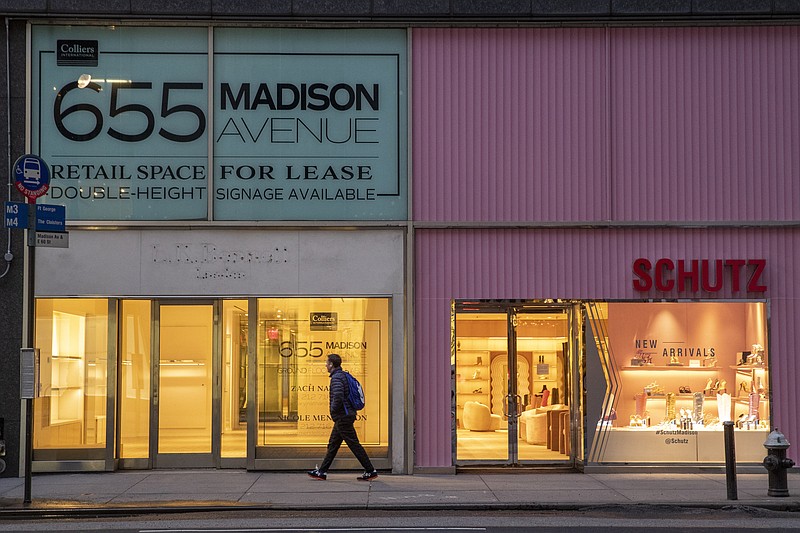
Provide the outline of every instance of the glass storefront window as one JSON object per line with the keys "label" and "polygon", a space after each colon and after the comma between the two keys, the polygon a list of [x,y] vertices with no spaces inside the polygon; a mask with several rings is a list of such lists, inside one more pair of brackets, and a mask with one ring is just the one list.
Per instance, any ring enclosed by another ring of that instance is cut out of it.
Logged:
{"label": "glass storefront window", "polygon": [[246,457],[247,431],[248,331],[248,300],[224,300],[223,305],[223,322],[222,411],[221,450],[222,457]]}
{"label": "glass storefront window", "polygon": [[36,301],[35,341],[40,353],[41,397],[34,400],[34,449],[105,448],[106,440],[107,370],[108,354],[108,301],[104,299],[41,299]]}
{"label": "glass storefront window", "polygon": [[657,463],[724,463],[723,421],[735,422],[736,455],[739,462],[761,462],[764,454],[763,444],[770,429],[770,409],[767,317],[766,304],[762,302],[682,302],[630,303],[598,304],[591,320],[608,386],[602,414],[597,424],[590,460],[594,462]]}
{"label": "glass storefront window", "polygon": [[120,345],[119,394],[120,414],[119,421],[120,443],[119,453],[121,458],[127,459],[149,457],[149,438],[151,383],[151,300],[126,300],[120,304]]}
{"label": "glass storefront window", "polygon": [[325,365],[328,353],[339,353],[343,360],[343,368],[353,374],[363,385],[366,397],[366,407],[359,412],[355,427],[364,446],[388,446],[389,390],[390,300],[385,298],[338,298],[294,298],[260,299],[258,303],[258,446],[318,447],[327,444],[332,424],[329,415],[329,378]]}
{"label": "glass storefront window", "polygon": [[[257,412],[256,447],[281,460],[298,458],[301,449],[316,457],[327,443],[331,425],[328,410],[329,378],[324,364],[328,353],[340,353],[344,368],[363,382],[367,406],[359,412],[356,427],[363,444],[371,449],[374,460],[388,458],[389,426],[391,300],[387,298],[289,298],[257,300],[258,317],[248,312],[255,300],[237,299],[193,303],[129,299],[119,300],[77,299],[39,299],[36,303],[36,344],[41,350],[41,397],[34,401],[34,457],[36,461],[106,459],[116,441],[106,438],[108,360],[117,361],[116,397],[118,402],[117,445],[114,456],[135,469],[152,461],[179,461],[204,460],[188,456],[218,453],[217,459],[228,459],[228,465],[238,464],[248,457],[248,418],[251,405]],[[254,386],[258,400],[253,406],[250,393]],[[109,350],[117,348],[117,357],[109,357]],[[248,365],[259,370],[253,377]]]}

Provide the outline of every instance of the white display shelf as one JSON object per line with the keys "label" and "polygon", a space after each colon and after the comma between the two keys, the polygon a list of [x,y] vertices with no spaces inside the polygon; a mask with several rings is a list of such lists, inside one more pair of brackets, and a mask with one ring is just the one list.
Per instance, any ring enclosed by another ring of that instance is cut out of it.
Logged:
{"label": "white display shelf", "polygon": [[702,367],[680,366],[623,366],[620,370],[647,371],[665,371],[669,370],[676,371],[683,371],[687,370],[692,371],[719,371],[721,367]]}
{"label": "white display shelf", "polygon": [[[711,462],[725,464],[723,425],[686,430],[681,430],[670,427],[653,426],[641,428],[637,427],[618,427],[598,429],[606,434],[602,455],[593,459],[600,462],[645,463],[678,463]],[[765,454],[763,443],[769,433],[769,429],[760,428],[748,430],[734,429],[734,436],[737,462],[746,462],[761,463]]]}
{"label": "white display shelf", "polygon": [[[694,399],[694,394],[674,394],[674,398],[677,400],[687,400]],[[662,400],[662,401],[666,399],[666,395],[654,395],[656,396],[650,395],[652,396],[646,396],[646,400]],[[714,395],[710,396],[703,395],[704,400],[715,400],[715,402],[717,398],[715,393]]]}

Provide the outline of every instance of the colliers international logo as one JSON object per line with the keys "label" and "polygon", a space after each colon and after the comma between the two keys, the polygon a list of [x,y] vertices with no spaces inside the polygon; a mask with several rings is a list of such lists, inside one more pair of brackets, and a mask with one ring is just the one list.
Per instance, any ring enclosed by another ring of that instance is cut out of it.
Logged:
{"label": "colliers international logo", "polygon": [[99,48],[97,40],[57,40],[56,58],[58,66],[87,66],[96,67],[98,63]]}
{"label": "colliers international logo", "polygon": [[316,312],[310,314],[310,331],[336,331],[338,328],[338,313],[334,312]]}

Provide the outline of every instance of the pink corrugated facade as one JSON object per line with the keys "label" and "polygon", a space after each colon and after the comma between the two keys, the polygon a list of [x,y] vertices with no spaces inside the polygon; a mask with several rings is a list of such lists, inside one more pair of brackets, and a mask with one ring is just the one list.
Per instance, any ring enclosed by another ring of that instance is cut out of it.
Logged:
{"label": "pink corrugated facade", "polygon": [[[800,442],[799,387],[795,353],[800,337],[800,292],[794,279],[800,251],[800,27],[761,27],[477,29],[415,29],[412,33],[412,128],[415,336],[415,467],[440,467],[453,465],[450,425],[450,304],[453,299],[625,299],[660,298],[767,299],[769,304],[774,422],[791,442]],[[632,262],[638,257],[686,259],[766,258],[766,293],[742,292],[643,294],[633,290]]]}
{"label": "pink corrugated facade", "polygon": [[415,221],[470,221],[493,222],[540,221],[795,221],[800,219],[800,123],[800,26],[766,27],[558,29],[426,29],[413,31],[413,214]]}

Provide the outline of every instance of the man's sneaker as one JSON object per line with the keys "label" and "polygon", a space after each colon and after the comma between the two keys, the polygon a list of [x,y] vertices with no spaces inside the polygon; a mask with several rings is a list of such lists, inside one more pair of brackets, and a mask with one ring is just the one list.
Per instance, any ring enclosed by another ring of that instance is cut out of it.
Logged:
{"label": "man's sneaker", "polygon": [[365,481],[370,481],[378,477],[378,475],[377,471],[374,471],[370,472],[365,472],[360,476],[357,477],[358,480]]}
{"label": "man's sneaker", "polygon": [[327,476],[325,472],[321,472],[317,469],[313,470],[309,471],[308,470],[307,475],[317,480],[326,480]]}

